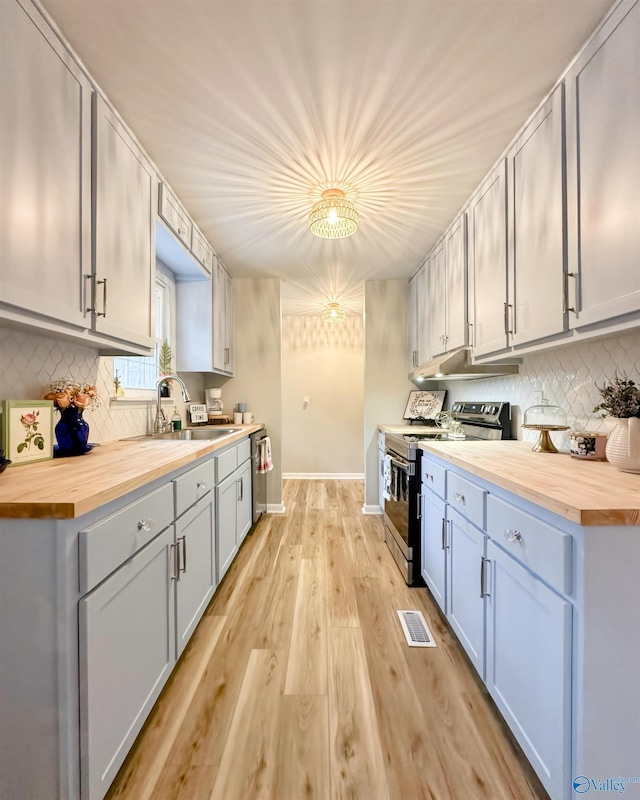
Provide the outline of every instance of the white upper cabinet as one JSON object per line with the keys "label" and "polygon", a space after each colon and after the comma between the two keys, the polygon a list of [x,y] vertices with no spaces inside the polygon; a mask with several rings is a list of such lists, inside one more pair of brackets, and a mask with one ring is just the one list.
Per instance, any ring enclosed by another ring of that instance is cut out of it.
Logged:
{"label": "white upper cabinet", "polygon": [[507,273],[506,177],[506,160],[502,158],[471,198],[467,211],[469,223],[469,274],[473,329],[473,354],[478,356],[504,349],[507,345],[508,316],[506,283]]}
{"label": "white upper cabinet", "polygon": [[166,183],[160,183],[159,190],[159,214],[171,229],[187,248],[191,249],[193,228],[191,220],[186,210],[175,195],[169,188]]}
{"label": "white upper cabinet", "polygon": [[519,345],[562,332],[565,328],[564,208],[563,193],[564,180],[563,167],[563,87],[558,85],[515,141],[508,152],[509,194],[509,298],[508,315],[510,344]]}
{"label": "white upper cabinet", "polygon": [[91,318],[84,313],[83,276],[91,271],[91,83],[51,31],[37,10],[31,6],[22,7],[14,2],[0,2],[0,217],[2,232],[0,239],[0,318],[22,310],[78,328],[89,328]]}
{"label": "white upper cabinet", "polygon": [[447,350],[452,350],[465,346],[468,342],[468,336],[467,252],[467,216],[464,212],[455,221],[445,235],[446,245],[446,265],[447,271],[446,282],[447,324],[446,336]]}
{"label": "white upper cabinet", "polygon": [[429,340],[432,357],[454,350],[467,344],[467,237],[466,214],[462,213],[453,223],[431,253],[429,259],[428,300]]}
{"label": "white upper cabinet", "polygon": [[425,263],[411,279],[409,283],[409,311],[408,315],[409,327],[409,354],[408,365],[410,371],[426,361],[430,358],[429,336],[428,297],[428,271],[430,267],[428,259]]}
{"label": "white upper cabinet", "polygon": [[214,371],[232,375],[234,371],[234,328],[233,287],[232,280],[220,260],[216,259],[213,277],[213,361]]}
{"label": "white upper cabinet", "polygon": [[428,339],[430,346],[430,356],[435,356],[447,350],[446,289],[446,243],[444,237],[431,253],[428,262],[427,295],[427,309]]}
{"label": "white upper cabinet", "polygon": [[569,326],[575,328],[588,325],[640,310],[640,4],[637,0],[624,0],[577,58],[566,75],[569,273]]}
{"label": "white upper cabinet", "polygon": [[155,282],[155,215],[156,177],[153,167],[120,120],[99,94],[95,95],[94,120],[95,242],[95,269],[93,277],[93,311],[96,331],[136,345],[151,347],[155,339],[153,295]]}

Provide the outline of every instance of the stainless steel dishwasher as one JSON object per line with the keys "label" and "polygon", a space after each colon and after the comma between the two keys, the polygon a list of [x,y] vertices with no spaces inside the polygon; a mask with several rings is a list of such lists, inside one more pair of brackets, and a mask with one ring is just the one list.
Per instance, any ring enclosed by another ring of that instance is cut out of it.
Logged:
{"label": "stainless steel dishwasher", "polygon": [[267,507],[267,472],[258,472],[260,457],[261,443],[267,436],[267,432],[265,428],[250,434],[251,446],[252,468],[252,491],[253,513],[253,527],[257,522],[263,513],[266,513]]}

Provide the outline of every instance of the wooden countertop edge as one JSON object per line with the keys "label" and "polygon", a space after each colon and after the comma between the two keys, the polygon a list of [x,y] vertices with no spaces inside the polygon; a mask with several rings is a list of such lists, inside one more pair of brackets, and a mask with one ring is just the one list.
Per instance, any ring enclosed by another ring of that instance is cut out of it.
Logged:
{"label": "wooden countertop edge", "polygon": [[[75,500],[62,499],[58,502],[51,500],[41,502],[33,500],[0,502],[0,519],[71,519],[79,517],[111,501],[119,498],[176,470],[246,437],[252,433],[265,427],[263,423],[255,423],[221,441],[198,440],[182,441],[153,441],[149,439],[131,440],[118,440],[105,443],[99,450],[95,450],[80,459],[72,459],[73,466],[80,466],[90,463],[81,459],[109,451],[110,446],[116,445],[119,450],[158,448],[158,454],[170,452],[176,456],[156,466],[141,469],[134,475],[128,475],[102,489]],[[26,476],[28,470],[33,470],[32,474],[42,474],[48,465],[62,463],[62,459],[53,462],[41,462],[31,466],[27,465],[12,468]],[[63,497],[71,492],[64,489],[60,491]],[[0,498],[2,494],[2,483],[0,479]]]}
{"label": "wooden countertop edge", "polygon": [[511,480],[502,475],[471,462],[451,451],[445,452],[444,448],[434,447],[427,442],[421,442],[421,449],[470,473],[486,480],[529,501],[582,526],[624,526],[640,524],[640,508],[579,508],[526,486],[519,481]]}

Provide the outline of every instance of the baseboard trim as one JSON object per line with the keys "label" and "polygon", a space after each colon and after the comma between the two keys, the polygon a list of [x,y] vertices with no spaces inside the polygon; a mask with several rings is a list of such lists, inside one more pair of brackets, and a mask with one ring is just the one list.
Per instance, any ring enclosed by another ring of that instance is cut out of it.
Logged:
{"label": "baseboard trim", "polygon": [[365,515],[382,515],[383,512],[380,506],[376,504],[372,505],[365,504],[362,508],[362,513]]}
{"label": "baseboard trim", "polygon": [[332,480],[364,480],[364,473],[283,473],[283,479],[312,480],[321,480],[325,479]]}
{"label": "baseboard trim", "polygon": [[267,514],[282,514],[286,513],[286,507],[281,503],[279,504],[267,504]]}

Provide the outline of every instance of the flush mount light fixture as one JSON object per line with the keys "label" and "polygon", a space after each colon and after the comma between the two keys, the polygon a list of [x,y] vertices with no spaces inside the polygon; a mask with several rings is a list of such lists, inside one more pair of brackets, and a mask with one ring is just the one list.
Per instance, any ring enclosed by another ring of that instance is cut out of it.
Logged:
{"label": "flush mount light fixture", "polygon": [[354,204],[346,198],[345,194],[341,189],[326,189],[322,194],[322,199],[314,205],[309,217],[309,227],[312,233],[320,238],[333,239],[348,237],[358,230],[359,221],[358,212]]}
{"label": "flush mount light fixture", "polygon": [[339,322],[344,322],[346,317],[345,311],[339,307],[339,303],[333,302],[328,304],[327,308],[323,312],[321,317],[322,321]]}

